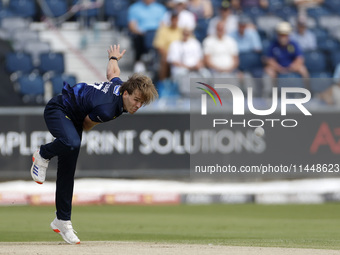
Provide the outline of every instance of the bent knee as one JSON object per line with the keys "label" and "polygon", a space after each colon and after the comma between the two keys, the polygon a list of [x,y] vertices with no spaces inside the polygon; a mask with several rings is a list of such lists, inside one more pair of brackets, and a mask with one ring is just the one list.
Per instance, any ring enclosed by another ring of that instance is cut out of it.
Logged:
{"label": "bent knee", "polygon": [[61,142],[65,143],[64,144],[67,150],[71,151],[78,150],[80,148],[81,144],[81,139],[79,138],[72,138],[74,139],[69,139]]}

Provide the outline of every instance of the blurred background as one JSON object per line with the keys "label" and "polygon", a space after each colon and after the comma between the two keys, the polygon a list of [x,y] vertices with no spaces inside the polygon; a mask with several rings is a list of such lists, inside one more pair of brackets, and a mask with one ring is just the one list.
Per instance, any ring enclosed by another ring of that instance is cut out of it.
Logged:
{"label": "blurred background", "polygon": [[[229,147],[225,154],[247,165],[270,158],[272,164],[296,164],[305,163],[336,164],[340,151],[339,139],[340,67],[340,0],[171,0],[167,1],[143,0],[137,1],[113,0],[0,0],[0,117],[2,125],[0,131],[0,180],[30,180],[31,154],[42,144],[53,139],[47,130],[43,118],[43,107],[52,96],[60,94],[64,80],[72,85],[81,82],[91,83],[105,80],[108,46],[119,43],[127,52],[119,62],[122,81],[134,72],[141,72],[151,76],[161,98],[134,116],[123,116],[117,121],[101,125],[97,128],[84,134],[76,178],[117,178],[141,181],[144,188],[137,189],[138,194],[149,187],[152,192],[163,190],[165,183],[159,182],[154,189],[144,179],[172,181],[168,190],[175,191],[175,196],[161,196],[157,199],[178,203],[183,199],[194,202],[255,202],[257,194],[269,193],[272,197],[264,197],[261,201],[300,201],[299,193],[314,191],[315,196],[302,196],[302,200],[309,197],[309,202],[332,201],[339,199],[338,171],[314,172],[303,171],[298,173],[265,175],[230,175],[218,180],[202,179],[213,187],[216,181],[230,183],[209,191],[209,197],[200,193],[207,186],[189,188],[194,184],[190,177],[190,102],[190,78],[197,78],[214,83],[214,79],[223,78],[233,79],[244,92],[251,86],[257,105],[268,106],[272,87],[297,87],[308,88],[313,95],[308,105],[313,112],[313,121],[301,121],[300,128],[286,133],[280,128],[267,132],[263,138],[253,138],[252,129],[233,129],[227,138]],[[202,148],[215,138],[202,131],[194,140]],[[323,184],[309,183],[302,188],[301,183],[274,183],[285,180],[302,181],[306,179],[320,180]],[[48,173],[49,180],[54,180],[56,173],[56,159],[51,164]],[[271,180],[274,186],[263,189],[253,183]],[[275,195],[280,186],[287,196],[283,197]],[[124,197],[141,201],[140,197]],[[133,187],[125,182],[127,191]],[[187,194],[197,194],[194,199]]]}

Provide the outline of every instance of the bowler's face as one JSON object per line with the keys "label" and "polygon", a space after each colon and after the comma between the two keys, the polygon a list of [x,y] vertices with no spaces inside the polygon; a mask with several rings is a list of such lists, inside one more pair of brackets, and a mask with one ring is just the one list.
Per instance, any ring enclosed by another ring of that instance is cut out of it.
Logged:
{"label": "bowler's face", "polygon": [[140,90],[136,89],[137,90],[134,90],[132,94],[130,94],[126,91],[124,91],[123,96],[123,104],[124,110],[125,110],[131,114],[133,114],[143,105],[144,101]]}

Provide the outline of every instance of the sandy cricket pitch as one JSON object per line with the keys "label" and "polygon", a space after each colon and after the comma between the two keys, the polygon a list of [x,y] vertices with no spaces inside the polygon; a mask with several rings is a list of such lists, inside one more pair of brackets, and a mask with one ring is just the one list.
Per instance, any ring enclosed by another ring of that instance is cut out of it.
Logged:
{"label": "sandy cricket pitch", "polygon": [[185,244],[152,243],[138,242],[112,242],[114,241],[90,242],[85,241],[78,245],[70,245],[63,242],[6,242],[0,243],[0,254],[4,254],[9,255],[13,254],[38,255],[52,255],[56,254],[71,255],[79,255],[86,254],[91,255],[96,254],[135,255],[166,255],[170,254],[183,255],[195,255],[199,254],[220,255],[224,254],[237,255],[293,255],[333,255],[340,254],[340,251],[336,250],[299,249],[291,248],[245,247],[229,246],[207,245]]}

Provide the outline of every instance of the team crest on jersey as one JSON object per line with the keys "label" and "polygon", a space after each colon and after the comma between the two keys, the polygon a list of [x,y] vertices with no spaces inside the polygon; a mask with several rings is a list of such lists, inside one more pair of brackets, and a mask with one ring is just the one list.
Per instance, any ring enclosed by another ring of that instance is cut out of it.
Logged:
{"label": "team crest on jersey", "polygon": [[118,96],[120,95],[120,91],[119,91],[121,86],[120,85],[116,85],[114,88],[113,93],[114,94]]}

